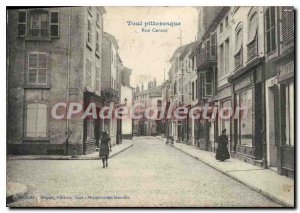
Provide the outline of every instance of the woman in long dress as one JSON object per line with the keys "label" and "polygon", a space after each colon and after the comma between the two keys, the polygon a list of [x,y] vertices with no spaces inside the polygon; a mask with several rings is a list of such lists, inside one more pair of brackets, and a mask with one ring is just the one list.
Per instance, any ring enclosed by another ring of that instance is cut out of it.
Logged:
{"label": "woman in long dress", "polygon": [[222,131],[222,135],[220,135],[217,142],[218,142],[218,146],[216,152],[216,159],[221,161],[225,161],[225,160],[230,158],[230,157],[227,146],[228,144],[228,137],[226,135],[226,129],[223,129]]}
{"label": "woman in long dress", "polygon": [[103,166],[103,168],[108,167],[108,161],[109,153],[111,149],[111,142],[110,144],[111,139],[108,135],[108,133],[107,132],[103,132],[102,134],[100,147],[99,148],[99,156],[102,160]]}

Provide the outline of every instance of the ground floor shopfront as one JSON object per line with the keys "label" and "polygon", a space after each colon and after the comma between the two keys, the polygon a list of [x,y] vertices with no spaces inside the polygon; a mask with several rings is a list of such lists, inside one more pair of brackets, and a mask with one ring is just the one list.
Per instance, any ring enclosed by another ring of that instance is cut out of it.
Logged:
{"label": "ground floor shopfront", "polygon": [[259,166],[263,166],[264,138],[264,108],[265,100],[264,102],[263,77],[263,62],[257,59],[257,62],[241,70],[230,78],[232,85],[232,102],[235,109],[239,108],[240,110],[239,117],[232,120],[232,132],[231,149],[233,156],[242,160]]}
{"label": "ground floor shopfront", "polygon": [[[277,134],[275,134],[276,138],[277,152],[277,165],[278,173],[284,175],[294,178],[294,174],[295,148],[294,150],[295,142],[295,90],[294,67],[294,56],[292,51],[291,53],[284,56],[278,59],[275,63],[275,67],[277,75],[277,81],[275,87],[275,92],[278,98],[280,104],[276,112],[280,112],[275,116],[276,121],[275,122],[279,130]],[[271,157],[272,152],[268,155]],[[271,163],[272,158],[270,158],[270,165]],[[270,149],[271,152],[271,146]]]}

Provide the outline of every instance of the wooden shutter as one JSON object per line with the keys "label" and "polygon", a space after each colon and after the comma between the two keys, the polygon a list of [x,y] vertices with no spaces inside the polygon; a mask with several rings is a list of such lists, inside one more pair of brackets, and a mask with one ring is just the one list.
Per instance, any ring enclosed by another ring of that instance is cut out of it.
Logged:
{"label": "wooden shutter", "polygon": [[211,44],[210,49],[210,51],[211,57],[215,59],[216,57],[216,49],[217,41],[216,34],[215,32],[211,34],[210,37],[210,46]]}
{"label": "wooden shutter", "polygon": [[47,135],[47,106],[44,104],[37,104],[37,129],[36,131],[37,137],[46,137]]}
{"label": "wooden shutter", "polygon": [[281,7],[281,13],[282,17],[281,24],[282,40],[282,44],[285,45],[289,44],[290,42],[294,40],[294,8],[292,7]]}
{"label": "wooden shutter", "polygon": [[50,15],[50,36],[53,37],[59,37],[59,13],[57,12],[51,12]]}

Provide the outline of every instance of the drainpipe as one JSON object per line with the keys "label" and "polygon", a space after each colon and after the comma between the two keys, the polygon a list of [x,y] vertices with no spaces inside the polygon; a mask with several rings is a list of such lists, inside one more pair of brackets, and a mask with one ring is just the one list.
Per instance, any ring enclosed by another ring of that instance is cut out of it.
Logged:
{"label": "drainpipe", "polygon": [[[67,102],[66,111],[66,116],[69,109],[69,104],[70,86],[70,56],[71,38],[71,8],[69,8],[69,12],[68,17],[69,21],[68,26],[69,30],[68,31],[68,42],[67,59],[67,64],[68,62],[67,69],[67,85],[66,104]],[[68,155],[69,141],[70,134],[69,131],[69,120],[67,117],[66,122],[66,136],[67,134],[65,145],[66,145],[65,150],[65,155]]]}

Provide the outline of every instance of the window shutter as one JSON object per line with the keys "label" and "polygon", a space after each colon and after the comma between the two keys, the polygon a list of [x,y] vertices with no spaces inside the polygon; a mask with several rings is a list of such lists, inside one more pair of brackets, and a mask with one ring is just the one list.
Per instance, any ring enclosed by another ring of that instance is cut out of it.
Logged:
{"label": "window shutter", "polygon": [[206,42],[206,50],[207,58],[210,59],[211,55],[210,50],[211,52],[210,47],[211,47],[210,43],[210,39],[207,39]]}
{"label": "window shutter", "polygon": [[282,20],[281,24],[282,36],[282,44],[285,45],[289,44],[290,42],[294,40],[294,11],[293,7],[281,7]]}
{"label": "window shutter", "polygon": [[51,12],[50,15],[50,36],[53,37],[59,37],[59,13],[57,12]]}
{"label": "window shutter", "polygon": [[26,36],[27,19],[27,12],[25,11],[19,11],[18,16],[18,27],[17,32],[18,30],[18,35],[19,37],[23,37]]}
{"label": "window shutter", "polygon": [[211,54],[211,57],[215,58],[216,56],[216,45],[217,41],[216,37],[216,33],[212,33],[210,36],[210,40],[211,48],[210,46],[211,52],[210,50]]}
{"label": "window shutter", "polygon": [[39,137],[46,137],[47,135],[47,106],[44,104],[37,104],[37,120],[38,124],[37,125],[37,129],[36,136]]}
{"label": "window shutter", "polygon": [[270,8],[268,8],[266,9],[265,18],[265,32],[266,36],[265,34],[266,38],[266,50],[268,54],[270,51],[270,38],[271,40],[270,31]]}
{"label": "window shutter", "polygon": [[26,122],[26,136],[29,137],[35,137],[36,135],[37,118],[36,107],[37,109],[37,104],[29,104],[27,105]]}

